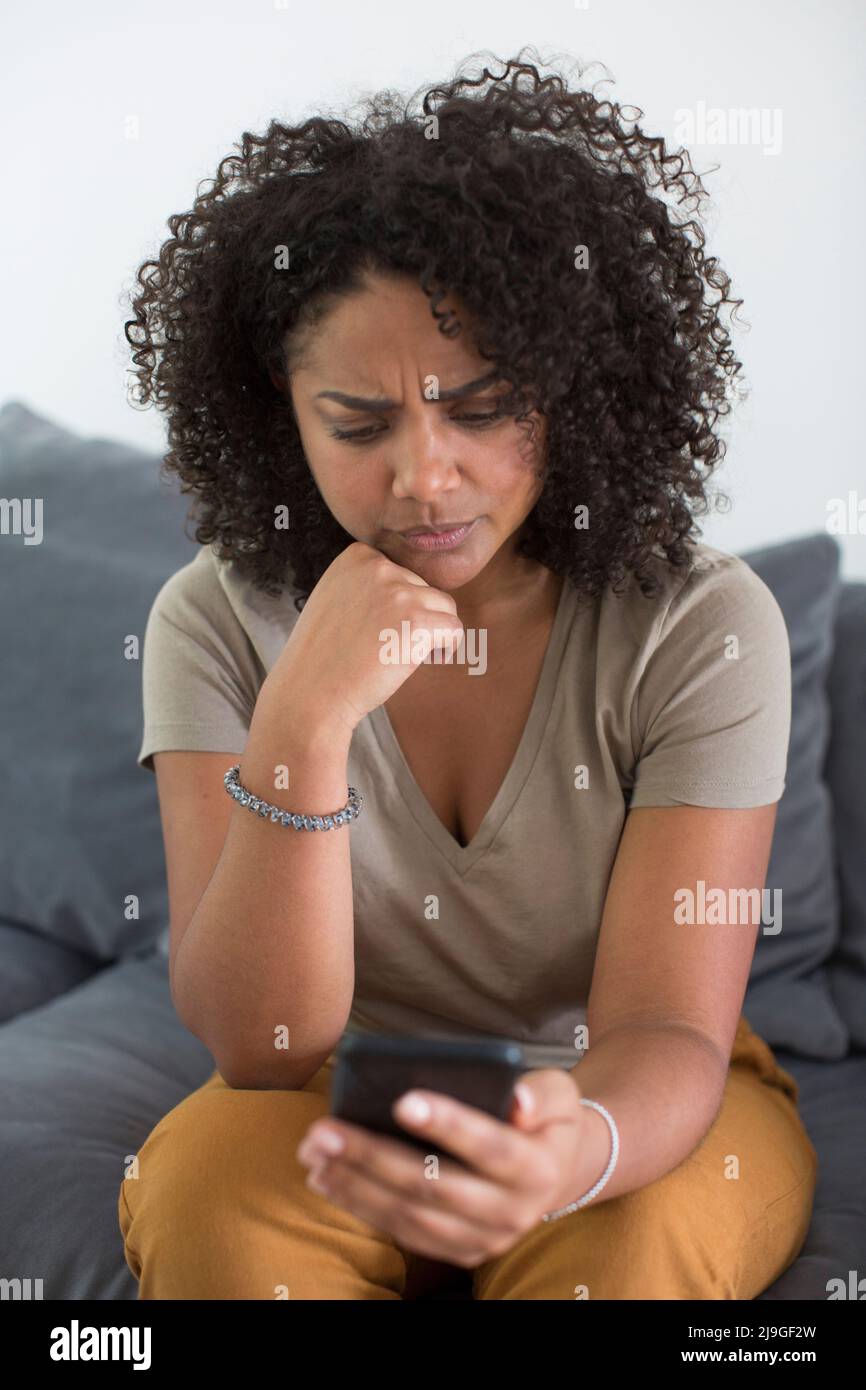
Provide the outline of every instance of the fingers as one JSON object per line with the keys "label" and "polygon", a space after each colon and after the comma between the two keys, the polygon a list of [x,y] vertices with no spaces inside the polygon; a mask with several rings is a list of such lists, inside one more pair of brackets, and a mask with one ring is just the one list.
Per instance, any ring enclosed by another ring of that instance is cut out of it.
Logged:
{"label": "fingers", "polygon": [[[438,1153],[432,1139],[428,1156],[416,1147],[330,1117],[313,1125],[298,1150],[298,1160],[315,1168],[326,1160],[329,1173],[348,1185],[356,1179],[359,1191],[366,1192],[370,1183],[374,1184],[383,1202],[411,1204],[420,1210],[432,1207],[482,1227],[497,1228],[502,1225],[504,1203],[502,1190],[481,1176],[470,1172],[444,1154]],[[345,1146],[338,1154],[330,1155],[316,1140],[324,1131],[339,1132]]]}
{"label": "fingers", "polygon": [[335,1159],[323,1165],[313,1182],[312,1174],[307,1184],[325,1198],[348,1210],[378,1230],[385,1230],[406,1250],[468,1268],[473,1268],[512,1243],[513,1237],[500,1231],[496,1241],[491,1242],[489,1237],[474,1239],[472,1228],[465,1220],[431,1204],[423,1205],[395,1199],[388,1189],[362,1172]]}
{"label": "fingers", "polygon": [[[574,1122],[582,1091],[576,1078],[569,1070],[560,1068],[545,1068],[523,1073],[515,1088],[515,1103],[513,1107],[514,1123],[525,1132],[541,1130],[553,1122]],[[519,1102],[524,1094],[528,1097],[528,1103],[525,1107]]]}
{"label": "fingers", "polygon": [[[478,1175],[509,1187],[521,1188],[521,1176],[532,1153],[530,1142],[516,1127],[442,1093],[418,1090],[408,1093],[395,1103],[393,1114],[398,1123],[417,1136],[441,1144],[447,1151],[466,1164]],[[413,1099],[426,1104],[426,1116],[414,1118],[412,1111]]]}

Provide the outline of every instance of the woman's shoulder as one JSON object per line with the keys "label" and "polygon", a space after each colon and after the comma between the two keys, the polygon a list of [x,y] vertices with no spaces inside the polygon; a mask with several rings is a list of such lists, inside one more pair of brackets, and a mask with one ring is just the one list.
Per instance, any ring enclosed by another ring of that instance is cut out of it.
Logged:
{"label": "woman's shoulder", "polygon": [[657,593],[646,598],[635,583],[618,599],[605,597],[596,666],[602,695],[620,714],[618,744],[632,806],[667,806],[681,804],[737,808],[763,805],[778,799],[784,790],[791,707],[790,648],[785,620],[774,595],[744,559],[707,544],[692,543],[689,564],[675,569],[660,558],[652,564],[659,581]]}
{"label": "woman's shoulder", "polygon": [[184,609],[193,606],[204,608],[219,605],[220,588],[217,567],[219,563],[209,545],[200,545],[192,558],[166,578],[155,596],[154,605],[160,612],[179,614]]}
{"label": "woman's shoulder", "polygon": [[694,541],[689,544],[688,562],[681,566],[671,566],[663,552],[653,552],[645,568],[655,581],[655,593],[645,595],[633,575],[619,593],[606,590],[602,603],[612,614],[615,623],[631,631],[636,640],[653,645],[662,640],[690,641],[694,635],[720,626],[736,624],[753,632],[781,635],[785,628],[784,619],[776,598],[766,584],[742,557],[703,542]]}
{"label": "woman's shoulder", "polygon": [[269,671],[282,651],[300,615],[295,605],[297,590],[292,583],[290,570],[279,593],[268,593],[256,585],[252,576],[238,560],[223,557],[213,544],[202,547],[193,560],[168,581],[168,600],[185,607],[189,614],[217,631],[227,644],[242,642],[251,646],[263,669]]}
{"label": "woman's shoulder", "polygon": [[[744,558],[701,541],[692,541],[687,544],[688,559],[684,565],[676,566],[670,563],[662,550],[654,549],[646,561],[646,568],[656,581],[656,595],[650,597],[649,602],[660,606],[690,596],[705,598],[709,594],[726,595],[749,591],[756,592],[766,586]],[[643,596],[633,576],[625,588],[625,597],[635,602]]]}
{"label": "woman's shoulder", "polygon": [[288,582],[277,597],[265,593],[255,586],[252,578],[238,561],[221,556],[213,543],[200,546],[194,557],[164,581],[153,602],[153,609],[156,614],[193,635],[207,628],[220,632],[226,639],[240,631],[255,642],[270,629],[281,634],[283,641],[299,615],[294,606],[295,589]]}
{"label": "woman's shoulder", "polygon": [[148,622],[149,629],[187,638],[209,647],[215,641],[230,645],[241,627],[230,600],[220,562],[209,545],[202,545],[193,557],[164,580],[152,601]]}

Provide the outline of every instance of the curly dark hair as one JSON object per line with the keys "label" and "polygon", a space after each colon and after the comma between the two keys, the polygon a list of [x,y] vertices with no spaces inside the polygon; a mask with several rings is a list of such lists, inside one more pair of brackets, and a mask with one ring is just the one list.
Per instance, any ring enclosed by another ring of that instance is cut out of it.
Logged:
{"label": "curly dark hair", "polygon": [[[306,462],[290,397],[277,383],[301,358],[305,336],[338,297],[360,289],[366,269],[411,275],[427,295],[440,332],[453,336],[462,326],[437,307],[449,291],[459,295],[478,327],[474,343],[511,387],[507,404],[520,422],[535,410],[548,426],[541,494],[521,530],[518,548],[591,596],[633,574],[647,596],[658,589],[651,553],[677,567],[689,564],[698,530],[692,516],[707,512],[706,479],[726,452],[713,427],[728,410],[727,381],[741,370],[719,316],[731,284],[715,258],[705,258],[700,223],[679,218],[655,188],[692,210],[708,196],[685,151],[667,152],[663,138],[627,130],[622,107],[570,86],[560,69],[544,77],[523,49],[499,74],[465,75],[405,100],[387,89],[367,98],[356,121],[316,116],[293,126],[273,120],[262,137],[247,132],[189,212],[169,217],[171,236],[137,271],[132,318],[124,325],[139,383],[131,399],[167,410],[169,447],[160,472],[180,475],[182,492],[194,493],[195,539],[236,563],[262,591],[278,595],[290,578],[298,610],[329,564],[354,538],[330,515]],[[579,503],[588,506],[591,526],[576,532],[574,514]],[[290,526],[275,529],[275,507],[289,506]]]}

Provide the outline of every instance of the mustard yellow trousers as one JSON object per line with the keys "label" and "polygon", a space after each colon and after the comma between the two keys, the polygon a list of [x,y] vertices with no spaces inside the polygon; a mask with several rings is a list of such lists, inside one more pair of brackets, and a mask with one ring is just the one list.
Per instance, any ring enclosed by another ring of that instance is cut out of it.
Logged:
{"label": "mustard yellow trousers", "polygon": [[[453,1272],[453,1267],[401,1249],[393,1239],[305,1186],[308,1171],[294,1156],[305,1132],[328,1108],[333,1055],[301,1090],[241,1090],[229,1088],[218,1071],[159,1121],[138,1152],[137,1174],[123,1178],[117,1206],[126,1260],[139,1283],[139,1299],[267,1299],[336,1300],[401,1299]],[[509,1250],[471,1271],[475,1299],[742,1300],[756,1298],[796,1259],[808,1232],[818,1168],[817,1155],[798,1114],[798,1085],[743,1017],[739,1023],[721,1110],[702,1142],[678,1167],[647,1186],[533,1228]]]}

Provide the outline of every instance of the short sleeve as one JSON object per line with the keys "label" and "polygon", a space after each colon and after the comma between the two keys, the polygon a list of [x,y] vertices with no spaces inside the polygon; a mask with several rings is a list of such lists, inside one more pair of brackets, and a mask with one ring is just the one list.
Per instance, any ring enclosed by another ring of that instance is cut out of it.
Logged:
{"label": "short sleeve", "polygon": [[657,638],[638,683],[633,708],[633,739],[639,752],[630,807],[692,804],[709,807],[745,808],[777,802],[784,792],[791,719],[791,654],[786,623],[776,599],[762,580],[738,557],[716,552],[721,559],[709,568],[693,570],[672,599],[658,627]]}
{"label": "short sleeve", "polygon": [[255,662],[248,641],[221,590],[208,555],[202,554],[167,580],[154,598],[146,626],[142,662],[143,737],[136,762],[153,773],[152,755],[159,751],[182,750],[243,753],[257,696]]}

